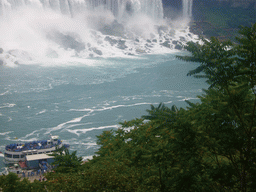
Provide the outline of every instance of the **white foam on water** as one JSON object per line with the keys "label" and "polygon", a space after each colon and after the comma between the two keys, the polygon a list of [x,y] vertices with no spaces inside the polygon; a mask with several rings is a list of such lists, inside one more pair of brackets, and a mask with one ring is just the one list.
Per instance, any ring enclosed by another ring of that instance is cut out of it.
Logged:
{"label": "white foam on water", "polygon": [[[86,111],[90,111],[90,113],[94,112],[105,111],[114,109],[119,108],[125,108],[129,107],[138,106],[144,105],[159,104],[157,103],[141,102],[142,103],[137,103],[126,105],[118,105],[107,107],[102,106],[102,108],[95,109],[95,107],[91,109],[86,108],[82,109],[71,109],[68,111],[81,111],[79,112]],[[124,100],[128,100],[129,99],[125,99],[126,97],[124,99]]]}
{"label": "white foam on water", "polygon": [[120,128],[120,125],[108,125],[110,126],[105,126],[95,127],[83,129],[76,129],[70,130],[72,129],[67,129],[67,131],[76,135],[79,136],[82,134],[84,134],[91,131],[96,130],[101,130],[113,128],[117,129]]}
{"label": "white foam on water", "polygon": [[197,98],[186,97],[183,99],[177,101],[181,101],[192,100],[199,100],[201,99]]}
{"label": "white foam on water", "polygon": [[93,155],[89,156],[85,156],[81,157],[83,158],[83,161],[92,160],[93,158],[93,156],[99,156],[97,155]]}
{"label": "white foam on water", "polygon": [[38,115],[45,113],[47,110],[45,109],[37,113],[35,114]]}
{"label": "white foam on water", "polygon": [[6,92],[0,93],[0,97],[1,96],[5,95],[9,93],[9,91],[4,91]]}
{"label": "white foam on water", "polygon": [[55,131],[59,131],[63,129],[67,129],[71,127],[78,126],[77,124],[75,125],[69,125],[67,124],[77,123],[81,121],[84,117],[90,116],[90,112],[89,114],[84,115],[80,117],[75,118],[71,120],[60,124],[55,127],[51,128],[48,128],[46,132],[43,134],[47,135],[50,134],[50,133]]}
{"label": "white foam on water", "polygon": [[4,135],[2,136],[7,135],[11,133],[15,131],[9,131],[7,132],[0,133],[0,135]]}
{"label": "white foam on water", "polygon": [[0,108],[11,108],[15,106],[16,106],[16,104],[4,103],[3,102],[3,106],[0,106]]}

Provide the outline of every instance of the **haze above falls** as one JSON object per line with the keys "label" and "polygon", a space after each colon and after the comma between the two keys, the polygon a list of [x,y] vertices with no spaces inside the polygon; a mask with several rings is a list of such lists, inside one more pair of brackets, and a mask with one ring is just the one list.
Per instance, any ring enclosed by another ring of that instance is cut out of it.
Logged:
{"label": "haze above falls", "polygon": [[190,33],[187,24],[187,19],[191,16],[189,11],[192,7],[192,0],[183,0],[184,8],[189,10],[184,12],[185,18],[171,24],[169,20],[163,18],[163,8],[161,0],[18,0],[0,0],[0,49],[0,64],[5,65],[14,66],[17,64],[42,63],[51,62],[59,63],[68,62],[82,62],[83,59],[95,57],[112,57],[134,55],[149,53],[166,53],[181,50],[183,44],[190,40],[196,39],[196,36]]}

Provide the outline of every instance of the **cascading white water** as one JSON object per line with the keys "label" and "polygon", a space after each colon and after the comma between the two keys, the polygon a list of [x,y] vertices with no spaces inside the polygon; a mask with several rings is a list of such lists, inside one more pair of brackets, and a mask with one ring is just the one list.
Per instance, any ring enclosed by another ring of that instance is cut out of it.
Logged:
{"label": "cascading white water", "polygon": [[183,2],[183,18],[188,19],[190,19],[192,16],[192,12],[193,0],[185,0],[181,1]]}
{"label": "cascading white water", "polygon": [[[136,38],[141,37],[145,39],[151,38],[153,34],[157,33],[155,25],[160,23],[163,18],[163,9],[162,0],[0,0],[0,48],[3,48],[5,55],[0,53],[0,65],[7,64],[7,61],[14,62],[18,61],[18,63],[29,60],[32,62],[36,60],[53,59],[67,60],[75,57],[84,58],[103,55],[105,56],[119,54],[129,54],[126,52],[136,52],[137,49],[132,42],[129,48],[122,42],[127,41],[132,41]],[[115,40],[109,39],[105,40],[105,35],[117,36]],[[128,39],[118,43],[121,38]],[[108,48],[111,44],[111,49]]]}
{"label": "cascading white water", "polygon": [[[191,39],[192,35],[187,31],[181,34],[173,29],[170,33],[170,27],[160,25],[166,25],[166,20],[163,19],[163,9],[162,0],[0,0],[0,47],[3,53],[0,53],[0,65],[14,66],[18,63],[28,64],[37,62],[41,63],[60,62],[58,63],[82,61],[87,58],[104,56],[105,57],[132,55],[147,53],[159,53],[170,52],[175,49],[181,49],[184,42]],[[183,3],[187,10],[192,9],[192,0],[187,0],[188,4]],[[190,15],[188,10],[186,13]]]}
{"label": "cascading white water", "polygon": [[70,15],[72,16],[77,13],[85,12],[89,10],[92,10],[98,7],[102,6],[105,10],[109,10],[113,13],[116,18],[121,18],[128,12],[130,15],[132,12],[137,13],[142,13],[147,15],[155,19],[163,19],[163,6],[161,0],[0,0],[0,15],[5,15],[17,8],[23,6],[30,6],[28,5],[36,6],[44,8],[50,8],[57,12],[61,12],[63,14]]}

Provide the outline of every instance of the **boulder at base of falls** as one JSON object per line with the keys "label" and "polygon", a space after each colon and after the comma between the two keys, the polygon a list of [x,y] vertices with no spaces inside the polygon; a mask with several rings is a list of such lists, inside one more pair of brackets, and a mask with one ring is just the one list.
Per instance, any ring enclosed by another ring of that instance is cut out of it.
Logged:
{"label": "boulder at base of falls", "polygon": [[104,39],[104,40],[109,42],[111,45],[112,46],[116,44],[117,44],[118,41],[117,40],[112,38],[108,36],[107,35]]}
{"label": "boulder at base of falls", "polygon": [[128,48],[125,44],[126,41],[124,40],[119,40],[118,43],[117,48],[121,49],[125,49]]}
{"label": "boulder at base of falls", "polygon": [[168,27],[166,26],[158,26],[158,33],[160,34],[164,32],[165,33],[169,32],[168,31]]}
{"label": "boulder at base of falls", "polygon": [[174,40],[173,42],[172,40],[172,44],[177,45],[178,43],[178,41]]}
{"label": "boulder at base of falls", "polygon": [[183,48],[182,45],[177,44],[176,46],[175,44],[175,49],[180,50],[184,49]]}
{"label": "boulder at base of falls", "polygon": [[102,51],[97,49],[98,48],[93,47],[93,48],[90,49],[95,53],[99,55],[103,55]]}
{"label": "boulder at base of falls", "polygon": [[125,29],[123,25],[119,23],[115,20],[112,24],[104,26],[104,27],[99,30],[105,35],[111,35],[115,36],[124,37],[125,31]]}
{"label": "boulder at base of falls", "polygon": [[146,51],[140,48],[137,48],[136,51],[136,53],[141,54],[146,53]]}
{"label": "boulder at base of falls", "polygon": [[18,60],[27,61],[31,61],[32,59],[28,52],[22,50],[14,49],[15,50],[11,50],[7,52],[12,56],[16,57]]}
{"label": "boulder at base of falls", "polygon": [[3,52],[3,49],[1,47],[0,49],[0,54],[4,53]]}
{"label": "boulder at base of falls", "polygon": [[64,34],[60,32],[56,31],[56,32],[47,35],[47,38],[51,39],[53,41],[61,46],[65,49],[73,49],[79,52],[85,49],[85,43],[81,41],[78,34]]}
{"label": "boulder at base of falls", "polygon": [[49,58],[58,58],[59,57],[58,53],[54,50],[52,49],[48,49],[46,52],[46,56]]}
{"label": "boulder at base of falls", "polygon": [[182,36],[180,36],[180,41],[181,41],[185,42],[186,40],[186,38]]}
{"label": "boulder at base of falls", "polygon": [[168,40],[163,43],[160,44],[165,47],[170,48],[170,41]]}

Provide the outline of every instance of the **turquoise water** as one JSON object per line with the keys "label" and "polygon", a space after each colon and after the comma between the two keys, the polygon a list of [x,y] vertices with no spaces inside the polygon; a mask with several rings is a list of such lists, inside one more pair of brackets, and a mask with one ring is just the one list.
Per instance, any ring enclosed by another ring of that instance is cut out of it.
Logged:
{"label": "turquoise water", "polygon": [[[174,104],[179,107],[186,107],[185,99],[195,102],[199,102],[196,96],[202,94],[202,88],[208,88],[203,79],[197,79],[186,76],[188,71],[195,68],[198,64],[184,62],[176,59],[174,54],[167,54],[165,55],[151,55],[129,58],[117,58],[86,60],[83,62],[66,63],[62,65],[49,64],[20,65],[16,68],[0,67],[0,151],[4,151],[5,145],[16,142],[20,143],[29,141],[49,138],[50,134],[55,135],[59,135],[63,142],[69,144],[72,151],[77,150],[79,156],[89,157],[100,147],[96,145],[96,135],[101,134],[103,130],[117,129],[120,122],[145,115],[151,104],[158,105],[161,101],[170,107]],[[0,167],[3,166],[2,159],[4,158],[0,156]]]}

